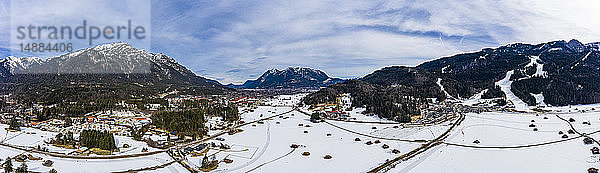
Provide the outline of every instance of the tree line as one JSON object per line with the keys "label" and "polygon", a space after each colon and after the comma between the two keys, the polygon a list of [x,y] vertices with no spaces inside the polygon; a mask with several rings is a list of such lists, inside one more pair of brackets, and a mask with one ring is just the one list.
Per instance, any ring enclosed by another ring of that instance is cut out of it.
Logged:
{"label": "tree line", "polygon": [[166,130],[187,135],[195,137],[200,137],[206,134],[206,130],[204,125],[206,116],[210,115],[214,116],[221,117],[226,121],[234,121],[239,119],[238,111],[236,107],[227,106],[213,105],[214,106],[209,106],[202,109],[193,109],[173,111],[163,111],[157,112],[152,115],[152,124],[160,128],[166,129]]}
{"label": "tree line", "polygon": [[420,105],[425,104],[427,101],[423,98],[411,95],[414,91],[410,88],[399,86],[401,87],[389,87],[377,86],[358,80],[350,80],[331,86],[314,93],[312,93],[303,99],[303,104],[312,105],[323,103],[335,103],[338,96],[344,93],[349,93],[352,97],[352,107],[367,107],[364,113],[377,115],[382,118],[385,118],[401,122],[410,122],[410,115],[420,115]]}
{"label": "tree line", "polygon": [[80,134],[80,144],[89,148],[99,148],[105,150],[112,150],[117,149],[117,148],[113,134],[107,131],[93,130],[83,130]]}

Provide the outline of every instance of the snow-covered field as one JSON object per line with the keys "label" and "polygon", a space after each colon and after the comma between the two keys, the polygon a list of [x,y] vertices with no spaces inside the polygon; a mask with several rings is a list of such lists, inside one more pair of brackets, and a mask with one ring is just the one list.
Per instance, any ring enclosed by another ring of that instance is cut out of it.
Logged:
{"label": "snow-covered field", "polygon": [[[53,168],[60,172],[103,172],[126,171],[130,169],[136,169],[160,165],[174,160],[165,153],[162,153],[149,156],[119,159],[73,159],[53,157],[34,153],[25,153],[30,154],[36,157],[40,157],[43,159],[38,161],[28,160],[26,162],[29,171],[46,172]],[[43,147],[47,147],[50,151],[67,154],[77,149],[67,149],[46,145],[43,141],[55,137],[56,133],[52,132],[42,131],[38,129],[30,128],[25,128],[20,132],[9,132],[4,129],[9,126],[4,124],[0,124],[0,140],[4,143],[13,145],[35,147],[39,145]],[[135,141],[129,137],[119,136],[115,136],[116,144],[121,147],[125,143],[132,146],[129,148],[121,148],[120,152],[114,154],[119,155],[141,153],[142,148],[146,147],[151,151],[158,150],[147,146],[144,142]],[[3,160],[8,157],[12,157],[25,152],[4,146],[0,146],[0,158]],[[187,170],[180,165],[176,163],[164,168],[156,171],[179,172],[187,172]],[[43,166],[42,163],[45,160],[51,160],[55,163],[50,167]],[[21,163],[16,162],[12,164],[16,167],[21,165]]]}
{"label": "snow-covered field", "polygon": [[[508,149],[488,148],[471,148],[442,144],[396,166],[397,167],[389,172],[453,172],[459,173],[494,172],[585,172],[589,167],[599,167],[599,156],[591,153],[590,149],[596,145],[584,145],[582,137],[576,139],[540,146]],[[562,140],[558,132],[562,131],[571,138],[579,136],[574,134],[567,134],[569,127],[568,123],[558,118],[553,114],[494,113],[493,113],[484,113],[480,114],[468,114],[463,123],[454,130],[445,142],[472,146],[493,147],[524,146]],[[588,133],[598,130],[597,126],[600,122],[596,113],[558,114],[565,119],[573,118],[577,120],[572,124],[579,132]],[[529,127],[530,123],[536,125],[537,131],[533,131],[533,127]],[[584,125],[584,121],[588,121],[593,125]],[[591,137],[599,138],[600,134],[595,134]],[[480,144],[474,144],[474,140],[478,140]]]}
{"label": "snow-covered field", "polygon": [[600,104],[589,104],[587,105],[579,105],[561,106],[555,106],[543,108],[543,110],[546,110],[554,112],[563,113],[567,113],[583,111],[600,111]]}
{"label": "snow-covered field", "polygon": [[[596,131],[600,120],[592,106],[557,107],[548,107],[554,112],[545,114],[489,112],[479,114],[471,113],[467,114],[465,120],[453,130],[444,142],[449,144],[441,144],[399,164],[388,172],[444,172],[471,173],[490,172],[582,172],[591,167],[598,167],[600,156],[591,154],[590,149],[596,145],[583,145],[583,138],[575,134],[567,134],[570,125],[556,116],[576,119],[572,126],[582,133],[591,133]],[[220,160],[226,158],[234,160],[231,164],[221,162],[215,172],[307,172],[366,172],[383,163],[400,155],[391,153],[391,149],[398,149],[402,154],[419,147],[422,143],[399,141],[395,139],[414,140],[431,140],[445,132],[449,128],[451,121],[433,126],[403,128],[402,124],[387,124],[359,123],[328,120],[331,125],[326,123],[310,123],[309,116],[293,111],[284,115],[254,126],[243,127],[244,132],[237,134],[224,136],[225,141],[211,141],[218,143],[225,143],[232,146],[231,151],[210,151]],[[264,117],[272,115],[275,108],[278,113],[290,110],[265,106],[242,116],[247,121],[259,119],[261,113]],[[360,114],[361,110],[354,108],[349,115],[359,121],[382,121],[376,117]],[[377,140],[360,134],[386,138],[378,144],[366,145],[367,140],[373,142]],[[200,165],[201,157],[190,158],[190,162]],[[560,131],[575,139],[563,141]],[[302,145],[295,151],[289,147],[292,143]],[[560,142],[531,147],[526,146],[541,144],[556,141]],[[470,148],[456,145],[476,146],[481,148]],[[600,133],[593,133],[592,137],[599,138]],[[302,156],[302,152],[310,152],[310,156]],[[333,159],[324,159],[324,155],[331,155]],[[389,149],[382,149],[383,144],[389,145]],[[520,148],[501,148],[524,146]],[[353,141],[358,137],[362,141]],[[591,125],[582,124],[588,121]],[[475,139],[481,143],[475,144]],[[536,127],[529,127],[532,123]]]}
{"label": "snow-covered field", "polygon": [[[73,159],[52,157],[33,153],[29,153],[36,157],[40,157],[44,160],[37,161],[27,160],[26,163],[29,171],[42,172],[47,172],[53,168],[60,172],[103,172],[126,171],[130,169],[138,169],[140,168],[154,166],[170,162],[172,159],[166,153],[162,153],[154,155],[133,158],[115,159]],[[2,146],[0,146],[0,156],[3,160],[7,157],[12,157],[23,153],[23,151],[18,150]],[[158,171],[179,172],[187,172],[187,170],[178,164],[176,163]],[[42,161],[50,159],[55,163],[50,168],[42,165]],[[19,166],[22,163],[12,162],[15,167]]]}
{"label": "snow-covered field", "polygon": [[[298,102],[301,96],[279,96],[265,102],[268,106],[259,106],[254,111],[241,114],[242,121],[249,122],[277,115],[273,118],[241,127],[242,132],[231,135],[226,134],[222,136],[223,140],[212,139],[206,142],[229,144],[230,149],[212,149],[207,153],[220,161],[226,158],[234,161],[230,163],[220,162],[218,167],[214,172],[366,172],[390,160],[421,146],[420,142],[409,142],[404,140],[431,140],[445,132],[454,121],[431,126],[404,127],[404,124],[386,124],[333,121],[311,123],[308,116],[292,109]],[[582,137],[576,134],[567,134],[570,127],[568,123],[558,118],[574,119],[573,126],[579,132],[589,134],[594,138],[600,138],[600,133],[593,133],[600,129],[599,105],[582,105],[566,107],[548,107],[551,113],[484,112],[480,114],[468,113],[462,123],[449,133],[443,143],[398,164],[388,172],[434,173],[525,172],[585,172],[589,167],[600,167],[600,155],[593,155],[589,150],[597,144],[584,145]],[[155,155],[125,159],[109,159],[89,160],[56,158],[37,154],[32,155],[55,161],[53,167],[42,166],[40,161],[27,161],[30,171],[44,172],[54,168],[61,172],[102,172],[121,171],[159,165],[173,161],[165,152]],[[31,134],[16,132],[6,132],[6,125],[0,125],[0,140],[16,145],[29,146],[36,146],[55,134],[34,129],[24,129]],[[133,146],[128,150],[122,150],[122,154],[138,153],[145,144],[134,141],[129,138],[117,136],[117,144],[127,143]],[[388,121],[372,116],[362,115],[362,108],[354,108],[348,115],[357,121],[374,122]],[[150,172],[188,172],[180,165],[176,163]],[[22,151],[0,146],[0,159],[21,154]],[[194,157],[188,154],[186,163],[194,167],[201,166],[202,156]],[[566,140],[559,134],[559,130],[574,140]],[[290,148],[292,144],[300,145],[297,149]],[[399,150],[400,154],[391,153],[393,149]],[[377,141],[381,142],[369,145],[365,143]],[[309,152],[310,156],[303,156],[302,152]],[[67,153],[56,148],[50,150]],[[332,159],[324,159],[325,155],[330,155]],[[378,137],[386,139],[375,139],[371,137]],[[389,148],[382,148],[385,143]]]}
{"label": "snow-covered field", "polygon": [[[344,131],[323,123],[311,123],[306,115],[294,111],[284,115],[288,119],[278,118],[267,121],[263,124],[259,124],[255,127],[249,126],[242,128],[244,132],[229,136],[224,136],[226,143],[232,146],[232,152],[221,152],[216,155],[216,159],[228,158],[234,160],[232,164],[221,163],[215,172],[245,172],[251,170],[258,172],[306,172],[305,168],[309,168],[314,172],[347,172],[366,171],[370,168],[382,163],[386,160],[395,156],[390,149],[395,148],[401,151],[407,151],[418,145],[404,142],[381,140],[381,144],[366,145],[365,142],[375,140]],[[367,124],[350,124],[351,128],[363,129],[372,128]],[[277,160],[276,159],[292,151],[291,144],[302,145],[290,154]],[[194,159],[189,158],[192,163],[200,164],[201,156]],[[259,108],[254,114],[264,113],[267,108]],[[381,147],[384,143],[391,146],[389,150]],[[326,155],[332,155],[332,159],[327,160],[322,157]],[[310,156],[302,156],[302,152],[310,152]],[[299,126],[297,124],[309,125],[312,127]],[[353,141],[358,137],[361,141]],[[328,132],[332,136],[327,136]],[[218,143],[222,141],[212,141]]]}
{"label": "snow-covered field", "polygon": [[[232,159],[233,163],[227,163],[221,162],[215,172],[307,172],[365,172],[383,163],[388,159],[394,158],[400,155],[391,153],[392,149],[396,149],[403,153],[418,147],[422,143],[413,143],[394,140],[386,140],[378,139],[381,143],[369,145],[365,144],[368,140],[375,143],[375,139],[346,131],[325,123],[311,123],[308,116],[296,111],[292,111],[255,126],[250,125],[242,127],[243,132],[233,135],[223,135],[224,141],[212,140],[208,142],[222,143],[230,145],[232,149],[219,151],[212,150],[207,154],[214,155],[217,160]],[[416,128],[394,128],[395,124],[371,124],[331,121],[328,122],[343,128],[354,130],[359,133],[380,137],[399,139],[432,139],[444,131],[448,124],[436,126]],[[255,111],[242,115],[242,120],[247,122],[289,111],[291,107],[280,107],[260,106]],[[379,118],[359,114],[360,109],[354,111],[350,114],[360,120],[375,121]],[[189,163],[199,166],[203,157],[188,157]],[[296,144],[301,146],[294,150],[289,145]],[[303,156],[302,152],[310,152],[310,156]],[[324,159],[324,155],[330,155],[333,159]],[[381,148],[384,144],[389,145],[387,149]],[[361,141],[354,140],[359,137]],[[278,101],[268,101],[273,103]]]}
{"label": "snow-covered field", "polygon": [[[0,124],[0,141],[9,144],[13,145],[31,147],[35,147],[39,146],[48,148],[52,152],[56,152],[68,154],[78,149],[67,149],[45,144],[44,141],[48,141],[53,138],[58,133],[39,130],[40,129],[22,127],[22,132],[9,132],[4,129],[9,126],[4,124]],[[128,148],[118,148],[121,150],[114,155],[134,154],[141,153],[142,148],[146,148],[150,151],[155,151],[159,149],[149,147],[145,142],[137,141],[133,140],[131,137],[121,136],[115,135],[115,143],[118,147],[122,147],[125,143],[131,146]],[[74,134],[75,137],[78,138],[78,134]]]}
{"label": "snow-covered field", "polygon": [[306,93],[300,93],[302,94],[290,95],[279,95],[274,97],[276,98],[272,99],[269,99],[264,101],[264,104],[267,105],[276,107],[280,106],[289,107],[297,105],[299,102],[300,104],[300,100],[307,95],[309,95]]}
{"label": "snow-covered field", "polygon": [[[395,121],[390,120],[376,116],[375,115],[369,116],[363,114],[361,113],[365,111],[365,108],[355,108],[351,111],[346,112],[348,113],[349,118],[353,118],[354,121],[376,122],[386,122],[391,123],[395,122]],[[305,112],[309,112],[311,111],[307,111]]]}

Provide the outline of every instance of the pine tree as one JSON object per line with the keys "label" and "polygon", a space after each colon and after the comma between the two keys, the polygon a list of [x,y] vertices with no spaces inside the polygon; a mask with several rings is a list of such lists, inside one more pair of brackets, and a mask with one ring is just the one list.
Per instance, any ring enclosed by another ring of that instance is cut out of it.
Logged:
{"label": "pine tree", "polygon": [[20,125],[18,121],[19,120],[17,120],[13,118],[13,120],[12,118],[9,125],[9,129],[16,130],[20,130]]}
{"label": "pine tree", "polygon": [[4,164],[4,169],[5,173],[9,173],[13,171],[13,167],[12,162],[10,157],[7,157],[7,158]]}
{"label": "pine tree", "polygon": [[65,119],[64,127],[67,127],[72,126],[72,122],[71,118],[67,117]]}
{"label": "pine tree", "polygon": [[207,156],[205,155],[203,158],[201,167],[204,168],[208,168],[209,166],[209,161]]}
{"label": "pine tree", "polygon": [[60,144],[64,144],[62,142],[62,138],[63,134],[62,133],[58,133],[55,138],[56,142],[56,143]]}
{"label": "pine tree", "polygon": [[310,117],[311,121],[316,121],[320,120],[321,117],[320,117],[319,113],[315,112],[313,113],[312,113]]}
{"label": "pine tree", "polygon": [[27,165],[24,163],[22,163],[21,166],[18,167],[15,172],[18,173],[27,173],[28,171]]}

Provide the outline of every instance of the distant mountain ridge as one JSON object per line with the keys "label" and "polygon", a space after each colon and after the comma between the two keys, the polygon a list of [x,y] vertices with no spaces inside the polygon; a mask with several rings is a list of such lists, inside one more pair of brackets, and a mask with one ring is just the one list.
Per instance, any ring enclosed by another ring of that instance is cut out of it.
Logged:
{"label": "distant mountain ridge", "polygon": [[260,77],[255,80],[247,80],[244,84],[240,85],[227,85],[230,87],[236,88],[259,89],[284,89],[307,88],[317,89],[323,87],[338,83],[344,80],[337,78],[332,78],[320,70],[303,67],[289,67],[282,70],[276,69],[272,69],[265,72]]}
{"label": "distant mountain ridge", "polygon": [[[198,76],[188,69],[177,62],[172,58],[161,53],[151,53],[133,47],[127,43],[118,42],[88,48],[43,60],[35,57],[28,57],[18,58],[10,56],[0,60],[0,92],[6,93],[25,94],[40,93],[56,91],[73,90],[68,88],[78,86],[94,88],[86,91],[94,95],[103,94],[98,91],[105,90],[116,93],[116,97],[132,97],[147,96],[169,91],[184,91],[201,93],[205,91],[216,92],[222,92],[225,88],[215,81]],[[111,96],[107,92],[106,97]],[[99,86],[101,89],[95,88]]]}

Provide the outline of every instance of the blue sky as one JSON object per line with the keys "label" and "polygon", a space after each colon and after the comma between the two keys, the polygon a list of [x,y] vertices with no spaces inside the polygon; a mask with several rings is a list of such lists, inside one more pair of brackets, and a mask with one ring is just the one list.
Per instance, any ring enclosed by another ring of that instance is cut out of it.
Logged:
{"label": "blue sky", "polygon": [[[232,82],[241,83],[248,79],[254,79],[268,69],[292,66],[303,66],[321,69],[331,76],[347,78],[360,77],[382,67],[393,65],[416,65],[424,61],[464,52],[475,51],[485,47],[493,47],[516,42],[536,43],[558,40],[577,39],[585,43],[600,41],[600,20],[595,19],[600,13],[600,1],[592,0],[587,1],[581,0],[562,1],[558,0],[505,0],[495,1],[473,0],[468,1],[458,0],[423,0],[419,1],[407,0],[388,1],[368,0],[339,1],[287,0],[278,1],[258,0],[222,1],[157,1],[151,1],[151,34],[149,51],[169,55],[199,75],[215,79],[225,84]],[[99,13],[106,13],[112,9],[111,15],[126,17],[143,14],[119,11],[117,7],[128,9],[118,2],[106,5]],[[10,18],[10,3],[4,0],[0,9],[0,30],[10,30],[6,18]],[[10,32],[1,32],[0,37],[0,46],[7,48]],[[0,49],[4,56],[11,53]],[[75,7],[65,4],[66,9]],[[101,1],[86,4],[105,3]],[[59,8],[56,13],[65,10]]]}

